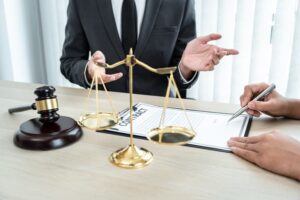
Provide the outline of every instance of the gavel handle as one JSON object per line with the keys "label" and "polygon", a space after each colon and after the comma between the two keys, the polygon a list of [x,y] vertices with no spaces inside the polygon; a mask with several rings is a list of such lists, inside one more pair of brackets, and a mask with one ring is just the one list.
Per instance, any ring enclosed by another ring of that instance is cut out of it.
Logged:
{"label": "gavel handle", "polygon": [[29,110],[36,110],[36,106],[34,102],[32,105],[19,107],[15,108],[12,108],[8,109],[8,112],[11,114],[18,112],[21,112]]}

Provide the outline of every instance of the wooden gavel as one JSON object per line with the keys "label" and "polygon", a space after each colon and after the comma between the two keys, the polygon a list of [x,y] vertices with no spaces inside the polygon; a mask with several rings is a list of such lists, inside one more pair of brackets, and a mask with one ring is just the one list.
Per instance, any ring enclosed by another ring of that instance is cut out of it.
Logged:
{"label": "wooden gavel", "polygon": [[11,114],[18,112],[21,112],[29,110],[37,110],[37,112],[41,115],[39,119],[39,121],[44,122],[42,123],[50,122],[48,123],[54,122],[58,120],[60,116],[57,112],[59,110],[58,105],[57,97],[54,95],[55,89],[53,86],[44,86],[36,89],[34,92],[38,97],[35,99],[35,103],[31,105],[18,107],[9,109],[8,112]]}
{"label": "wooden gavel", "polygon": [[15,145],[19,147],[24,149],[35,150],[50,150],[60,148],[71,144],[79,140],[82,135],[82,131],[81,128],[74,119],[69,117],[61,116],[56,112],[59,110],[57,98],[54,94],[55,88],[51,86],[44,86],[36,89],[34,93],[37,97],[32,105],[12,108],[7,111],[11,114],[24,111],[31,110],[37,110],[38,114],[40,114],[39,118],[30,119],[21,124],[15,135],[14,140]]}

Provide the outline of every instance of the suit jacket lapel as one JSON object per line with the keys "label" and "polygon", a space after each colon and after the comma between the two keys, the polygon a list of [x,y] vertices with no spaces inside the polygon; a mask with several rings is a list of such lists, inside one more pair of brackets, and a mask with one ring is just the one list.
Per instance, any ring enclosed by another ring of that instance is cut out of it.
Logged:
{"label": "suit jacket lapel", "polygon": [[112,7],[111,2],[110,0],[97,0],[98,5],[98,9],[107,34],[110,39],[112,44],[120,59],[124,59],[125,56],[120,38],[118,34],[117,28],[114,16]]}
{"label": "suit jacket lapel", "polygon": [[141,56],[145,47],[150,36],[156,20],[157,14],[158,16],[160,6],[161,4],[161,0],[147,0],[145,9],[144,18],[142,24],[141,30],[139,36],[135,52],[135,54],[137,57]]}

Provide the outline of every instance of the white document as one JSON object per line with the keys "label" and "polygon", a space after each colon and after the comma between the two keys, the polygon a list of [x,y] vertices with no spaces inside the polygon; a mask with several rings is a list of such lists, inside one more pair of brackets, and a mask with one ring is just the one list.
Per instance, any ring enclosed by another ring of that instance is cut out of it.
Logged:
{"label": "white document", "polygon": [[[241,115],[227,124],[228,119],[232,116],[231,114],[208,112],[191,110],[186,110],[187,116],[190,121],[194,131],[196,132],[196,136],[189,144],[193,146],[197,146],[228,151],[230,151],[227,145],[227,141],[232,137],[243,136],[247,136],[251,122],[251,118],[247,115]],[[134,105],[133,120],[133,129],[134,135],[144,137],[147,135],[150,130],[159,126],[161,116],[163,108],[158,106],[141,103]],[[172,125],[190,128],[188,121],[183,110],[174,108],[167,108],[164,126],[168,126]],[[130,123],[129,110],[127,109],[120,113],[121,120],[119,124],[108,130],[110,131],[127,134],[130,134]]]}

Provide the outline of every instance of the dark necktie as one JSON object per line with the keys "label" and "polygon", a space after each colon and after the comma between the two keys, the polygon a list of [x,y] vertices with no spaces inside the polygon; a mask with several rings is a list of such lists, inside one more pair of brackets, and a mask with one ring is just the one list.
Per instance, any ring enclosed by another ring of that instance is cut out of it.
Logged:
{"label": "dark necktie", "polygon": [[131,48],[135,49],[137,41],[137,12],[135,2],[135,0],[123,0],[122,11],[122,41],[123,47],[125,54],[128,54],[130,49]]}

